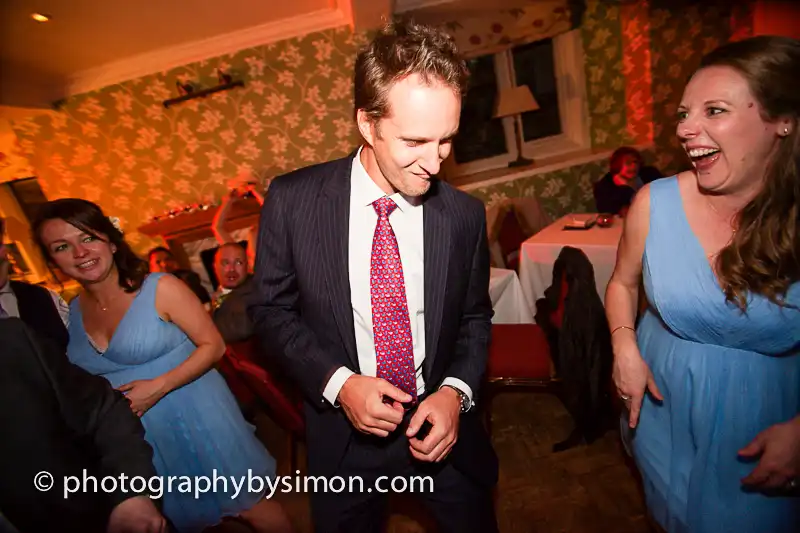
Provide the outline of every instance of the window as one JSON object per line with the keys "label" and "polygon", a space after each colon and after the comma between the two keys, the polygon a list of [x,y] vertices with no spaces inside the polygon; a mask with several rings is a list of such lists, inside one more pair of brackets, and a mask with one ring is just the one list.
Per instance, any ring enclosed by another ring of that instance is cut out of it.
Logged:
{"label": "window", "polygon": [[[467,62],[472,75],[470,90],[462,103],[460,130],[453,144],[453,155],[445,164],[446,175],[451,178],[505,167],[518,156],[514,122],[521,124],[523,140],[522,156],[535,160],[584,150],[590,148],[585,92],[581,38],[578,29],[552,38],[514,47],[507,51],[474,58]],[[495,101],[500,90],[519,85],[528,85],[540,109],[513,117],[493,118]]]}
{"label": "window", "polygon": [[38,210],[43,204],[47,203],[47,199],[39,184],[38,179],[34,178],[27,178],[8,182],[7,184],[25,215],[29,222],[35,220]]}

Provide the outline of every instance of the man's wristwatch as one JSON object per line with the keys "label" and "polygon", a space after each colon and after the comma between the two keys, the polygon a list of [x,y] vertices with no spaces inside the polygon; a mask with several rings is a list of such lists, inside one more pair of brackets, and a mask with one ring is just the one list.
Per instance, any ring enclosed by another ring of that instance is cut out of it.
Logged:
{"label": "man's wristwatch", "polygon": [[460,413],[463,414],[469,411],[472,406],[472,403],[468,395],[456,387],[452,385],[443,385],[443,387],[448,387],[454,390],[458,393],[460,400]]}

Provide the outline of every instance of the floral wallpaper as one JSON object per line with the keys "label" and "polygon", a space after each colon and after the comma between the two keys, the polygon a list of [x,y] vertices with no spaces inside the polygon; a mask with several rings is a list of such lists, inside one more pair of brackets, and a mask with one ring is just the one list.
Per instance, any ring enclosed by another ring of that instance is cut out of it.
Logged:
{"label": "floral wallpaper", "polygon": [[625,3],[621,7],[621,30],[623,41],[622,69],[625,80],[626,140],[634,144],[647,144],[653,142],[652,83],[649,7],[649,0]]}
{"label": "floral wallpaper", "polygon": [[[651,10],[650,14],[653,91],[653,106],[654,140],[657,152],[656,166],[666,174],[671,174],[688,168],[688,161],[679,145],[675,132],[677,107],[680,102],[686,82],[698,67],[702,56],[731,40],[733,23],[737,24],[737,33],[745,32],[748,24],[747,8],[738,7],[734,11],[729,2],[674,2],[670,0],[651,0]],[[752,29],[752,15],[748,22]]]}
{"label": "floral wallpaper", "polygon": [[[148,76],[68,99],[55,116],[42,116],[12,123],[22,153],[36,169],[47,197],[79,196],[99,203],[110,216],[118,216],[133,246],[142,253],[157,243],[134,230],[158,214],[198,202],[214,202],[226,192],[226,182],[237,175],[253,172],[265,187],[273,176],[296,168],[342,156],[354,148],[359,140],[351,118],[353,61],[366,36],[343,27],[242,51]],[[591,140],[595,150],[610,150],[624,144],[654,142],[655,150],[644,155],[666,174],[682,169],[686,163],[674,137],[674,115],[684,84],[704,53],[731,39],[747,36],[752,27],[752,8],[738,4],[733,8],[721,1],[698,2],[662,0],[623,2],[585,1],[581,29],[584,50]],[[470,191],[490,203],[505,196],[538,195],[552,216],[594,209],[590,186],[607,171],[607,162],[599,161]],[[208,86],[217,84],[217,69],[245,80],[245,87],[165,109],[161,101],[178,95],[175,82],[190,82]]]}
{"label": "floral wallpaper", "polygon": [[[226,183],[239,174],[252,172],[264,185],[275,175],[306,165],[346,155],[358,144],[357,132],[352,124],[352,68],[357,51],[366,38],[343,27],[242,51],[116,85],[68,99],[56,116],[13,122],[21,149],[37,170],[45,194],[50,198],[76,196],[97,202],[109,216],[117,216],[132,245],[141,253],[158,243],[135,230],[156,215],[191,204],[218,200],[227,190]],[[245,86],[164,109],[161,101],[178,96],[176,82],[193,82],[205,87],[217,85],[217,69],[245,80]]]}
{"label": "floral wallpaper", "polygon": [[0,183],[18,179],[27,178],[34,176],[35,172],[28,160],[22,153],[18,139],[14,133],[8,121],[4,119],[0,119]]}
{"label": "floral wallpaper", "polygon": [[625,79],[623,69],[623,60],[622,35],[620,29],[620,8],[618,3],[599,0],[588,0],[581,28],[585,58],[588,105],[591,121],[591,141],[594,148],[613,148],[629,142],[626,130],[626,116]]}
{"label": "floral wallpaper", "polygon": [[482,200],[489,206],[502,202],[505,198],[538,197],[544,210],[554,219],[570,212],[591,212],[595,211],[592,189],[592,184],[607,172],[607,161],[597,161],[552,172],[518,179],[470,191],[474,195]]}

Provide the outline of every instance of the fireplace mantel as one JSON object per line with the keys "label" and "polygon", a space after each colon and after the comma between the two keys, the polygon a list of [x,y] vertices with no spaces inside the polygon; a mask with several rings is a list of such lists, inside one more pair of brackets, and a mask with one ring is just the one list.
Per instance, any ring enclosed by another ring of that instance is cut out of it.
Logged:
{"label": "fireplace mantel", "polygon": [[[167,216],[139,227],[138,231],[150,237],[162,237],[182,268],[190,268],[189,259],[182,245],[192,242],[215,237],[211,226],[219,207],[215,206],[205,210],[198,210],[193,212],[171,216]],[[225,228],[229,233],[257,225],[261,207],[255,198],[239,199],[230,208],[226,219]]]}

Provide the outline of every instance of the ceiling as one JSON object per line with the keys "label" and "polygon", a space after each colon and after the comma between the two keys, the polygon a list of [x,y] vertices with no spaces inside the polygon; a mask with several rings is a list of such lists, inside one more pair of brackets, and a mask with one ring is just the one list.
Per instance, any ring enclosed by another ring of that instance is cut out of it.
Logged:
{"label": "ceiling", "polygon": [[[22,64],[34,62],[44,72],[65,75],[70,75],[123,58],[186,42],[205,38],[333,7],[330,0],[255,1],[251,0],[104,0],[7,0],[0,3],[0,18],[3,22],[2,32],[3,46],[0,56],[12,63]],[[52,20],[46,23],[39,23],[30,18],[33,11],[52,15]]]}
{"label": "ceiling", "polygon": [[[393,13],[413,14],[418,18],[440,19],[449,17],[453,9],[467,11],[524,5],[532,0],[107,0],[0,0],[0,114],[9,107],[49,109],[53,102],[70,95],[89,91],[184,64],[225,54],[237,50],[347,24],[359,29],[376,26]],[[50,22],[38,23],[31,18],[32,13],[42,13],[51,17]]]}
{"label": "ceiling", "polygon": [[[340,0],[35,0],[0,0],[0,79],[20,82],[24,79],[28,87],[24,92],[43,93],[70,93],[69,87],[74,81],[131,58],[157,57],[158,53],[190,48],[195,43],[245,32],[253,39],[285,23],[302,28],[303,24],[314,24],[323,20],[346,22],[350,5],[348,0],[344,9]],[[41,13],[51,16],[50,22],[38,23],[31,18],[31,13]],[[0,104],[6,104],[11,95],[8,88],[0,93]]]}

